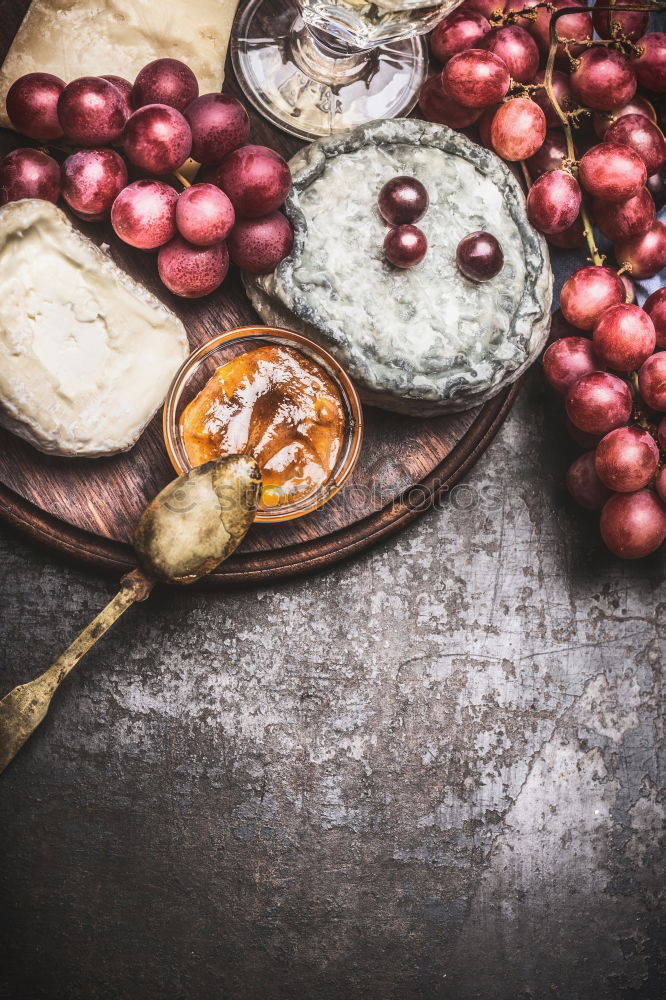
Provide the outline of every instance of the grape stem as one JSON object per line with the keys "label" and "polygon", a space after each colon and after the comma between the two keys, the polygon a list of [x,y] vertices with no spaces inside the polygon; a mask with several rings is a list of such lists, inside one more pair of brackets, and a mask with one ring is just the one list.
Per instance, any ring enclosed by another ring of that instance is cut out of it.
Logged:
{"label": "grape stem", "polygon": [[[577,9],[572,8],[556,12],[552,15],[550,25],[550,41],[548,57],[544,77],[544,86],[548,97],[562,123],[567,146],[567,159],[571,162],[570,170],[578,180],[578,164],[572,129],[569,119],[559,103],[553,85],[553,74],[556,55],[559,42],[556,26],[556,22],[559,17],[567,13],[571,13]],[[592,263],[596,266],[603,266],[604,258],[599,252],[595,242],[592,226],[584,201],[581,201],[580,216],[583,222],[584,234],[590,253]]]}
{"label": "grape stem", "polygon": [[180,173],[174,170],[173,175],[180,184],[186,189],[192,186],[190,182]]}
{"label": "grape stem", "polygon": [[[567,146],[567,158],[570,162],[570,169],[578,180],[578,164],[570,118],[560,105],[553,87],[553,74],[558,45],[562,42],[557,33],[557,21],[560,17],[580,12],[580,7],[555,10],[550,19],[550,44],[544,78],[544,87],[551,103],[562,124]],[[605,258],[599,251],[596,245],[591,222],[583,199],[581,203],[580,216],[583,223],[585,238],[589,249],[591,262],[596,266],[603,266]],[[615,4],[615,0],[610,0],[609,6],[595,6],[596,11],[653,11],[666,9],[666,4],[648,3],[628,5]],[[592,47],[599,44],[609,44],[605,42],[591,42],[585,47]]]}

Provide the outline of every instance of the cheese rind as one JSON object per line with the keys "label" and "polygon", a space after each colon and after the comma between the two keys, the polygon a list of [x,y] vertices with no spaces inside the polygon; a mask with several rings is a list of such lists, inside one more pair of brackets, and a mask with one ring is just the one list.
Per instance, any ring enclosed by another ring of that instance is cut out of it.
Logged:
{"label": "cheese rind", "polygon": [[65,215],[50,202],[25,199],[0,208],[0,423],[44,452],[57,455],[94,457],[116,453],[132,447],[163,401],[173,376],[188,354],[187,332],[178,318],[142,286],[136,283],[94,244],[71,226]]}
{"label": "cheese rind", "polygon": [[228,41],[238,0],[188,0],[184,2],[159,3],[154,0],[33,0],[0,70],[0,125],[9,126],[5,108],[7,90],[18,77],[31,72],[48,72],[60,77],[67,83],[80,76],[113,74],[133,81],[142,67],[160,57],[177,58],[189,65],[197,77],[201,93],[220,91],[224,78],[224,66]]}

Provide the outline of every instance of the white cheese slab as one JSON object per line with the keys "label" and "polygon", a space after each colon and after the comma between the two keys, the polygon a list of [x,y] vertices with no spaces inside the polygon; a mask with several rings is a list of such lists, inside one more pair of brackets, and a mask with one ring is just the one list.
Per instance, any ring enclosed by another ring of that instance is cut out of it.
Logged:
{"label": "white cheese slab", "polygon": [[134,444],[163,401],[173,377],[189,352],[186,332],[180,320],[154,296],[125,273],[93,243],[72,227],[65,215],[50,202],[25,199],[0,208],[0,423],[44,452],[57,455],[95,457],[127,450]]}

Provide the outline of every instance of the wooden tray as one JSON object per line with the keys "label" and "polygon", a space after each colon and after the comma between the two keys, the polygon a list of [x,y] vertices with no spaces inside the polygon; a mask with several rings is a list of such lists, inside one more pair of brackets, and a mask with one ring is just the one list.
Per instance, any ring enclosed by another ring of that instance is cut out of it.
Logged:
{"label": "wooden tray", "polygon": [[[209,578],[210,584],[219,586],[257,583],[319,569],[366,548],[403,527],[424,512],[458,480],[483,451],[509,411],[518,390],[513,386],[484,406],[457,415],[422,420],[366,409],[366,433],[361,458],[351,481],[334,499],[314,514],[283,525],[254,526],[240,551]],[[0,517],[48,546],[100,569],[121,573],[135,563],[130,543],[134,525],[144,506],[173,476],[162,439],[160,416],[156,418],[130,453],[108,459],[70,460],[45,456],[8,432],[0,431]],[[244,293],[238,274],[232,272],[220,291],[200,301],[186,301],[171,296],[158,280],[154,255],[136,251],[120,242],[107,224],[85,224],[72,220],[97,243],[107,242],[117,263],[150,288],[184,320],[193,348],[224,330],[257,322],[257,318]],[[301,145],[253,114],[252,141],[272,146],[289,158]],[[0,23],[0,62],[28,4],[25,0],[12,4],[11,17]],[[0,155],[26,142],[7,130],[0,130]],[[229,65],[225,89],[240,96]]]}

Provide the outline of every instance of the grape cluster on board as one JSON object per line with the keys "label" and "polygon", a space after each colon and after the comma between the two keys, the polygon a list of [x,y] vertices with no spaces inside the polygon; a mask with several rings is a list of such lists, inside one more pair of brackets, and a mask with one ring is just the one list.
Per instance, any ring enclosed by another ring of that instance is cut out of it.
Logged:
{"label": "grape cluster on board", "polygon": [[[568,471],[567,484],[574,499],[587,509],[601,511],[601,532],[608,549],[620,556],[633,559],[656,551],[666,539],[666,287],[656,292],[639,308],[631,278],[650,278],[666,267],[666,227],[655,215],[665,200],[666,143],[655,104],[666,91],[666,33],[647,33],[650,11],[609,11],[601,0],[591,9],[575,0],[467,0],[434,28],[430,40],[432,54],[442,67],[422,87],[419,105],[424,118],[457,129],[474,129],[479,141],[511,164],[521,160],[529,186],[527,209],[530,221],[556,248],[589,247],[593,266],[583,267],[566,281],[543,362],[546,379],[564,397],[567,423],[574,440],[585,450]],[[612,244],[617,267],[606,266],[595,245],[590,218]],[[555,61],[547,73],[553,15],[566,8],[580,8],[556,18]]]}
{"label": "grape cluster on board", "polygon": [[[61,196],[76,215],[87,222],[110,218],[116,235],[133,247],[156,251],[160,279],[176,295],[195,299],[216,290],[226,277],[230,261],[253,273],[268,273],[290,253],[293,241],[292,225],[279,210],[291,186],[291,173],[285,160],[271,148],[249,144],[250,122],[244,106],[233,97],[219,93],[200,95],[196,76],[183,62],[166,58],[157,60],[142,69],[133,83],[116,76],[78,78],[68,84],[48,73],[30,73],[16,80],[6,96],[6,112],[15,130],[28,138],[46,143],[64,141],[78,148],[60,164],[48,153],[32,148],[17,149],[0,160],[0,204],[32,196],[56,202]],[[180,175],[167,181],[191,157],[202,166],[194,185]],[[130,169],[139,178],[128,183]]]}

